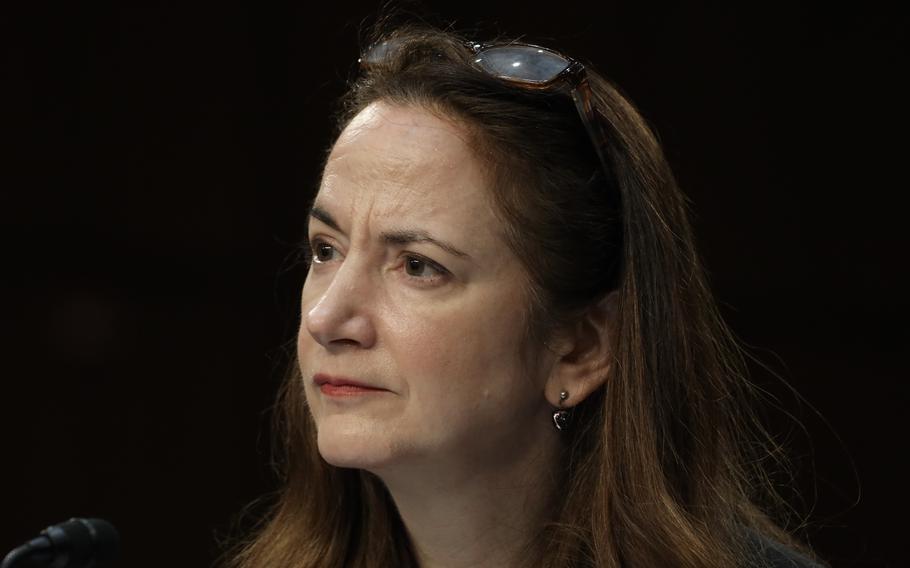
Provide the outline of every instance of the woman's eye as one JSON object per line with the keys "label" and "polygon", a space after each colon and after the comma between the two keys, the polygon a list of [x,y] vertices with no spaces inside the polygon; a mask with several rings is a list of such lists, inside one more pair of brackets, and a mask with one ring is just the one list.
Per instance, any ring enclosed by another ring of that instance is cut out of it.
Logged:
{"label": "woman's eye", "polygon": [[435,279],[444,276],[447,271],[437,264],[419,257],[410,256],[405,258],[405,271],[408,275],[416,278],[429,279]]}
{"label": "woman's eye", "polygon": [[335,250],[333,246],[327,243],[319,241],[313,242],[313,260],[317,263],[324,263],[332,260],[335,252]]}

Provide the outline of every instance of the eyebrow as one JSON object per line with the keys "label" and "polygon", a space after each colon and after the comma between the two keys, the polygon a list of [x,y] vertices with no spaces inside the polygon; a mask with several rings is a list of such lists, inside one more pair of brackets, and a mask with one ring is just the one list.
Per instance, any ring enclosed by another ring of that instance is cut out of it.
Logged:
{"label": "eyebrow", "polygon": [[[432,244],[457,257],[464,258],[470,258],[470,256],[450,243],[432,236],[426,231],[418,229],[401,229],[403,230],[385,231],[380,234],[380,238],[385,244],[404,245],[412,243],[427,243]],[[326,210],[314,205],[310,209],[309,216],[320,221],[338,232],[344,233],[335,219]]]}

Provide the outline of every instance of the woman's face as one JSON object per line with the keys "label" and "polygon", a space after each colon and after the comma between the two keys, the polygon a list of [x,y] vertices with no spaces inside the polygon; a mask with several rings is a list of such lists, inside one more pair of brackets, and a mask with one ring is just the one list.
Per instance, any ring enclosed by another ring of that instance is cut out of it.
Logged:
{"label": "woman's face", "polygon": [[[345,129],[330,154],[307,229],[314,259],[302,291],[302,321],[298,338],[298,355],[308,404],[317,428],[319,453],[331,464],[377,471],[400,466],[476,463],[494,465],[542,435],[551,435],[544,387],[551,362],[525,341],[526,272],[504,241],[502,224],[492,210],[487,182],[463,132],[455,125],[417,108],[377,103],[365,108]],[[352,382],[368,386],[371,390],[350,386]]]}

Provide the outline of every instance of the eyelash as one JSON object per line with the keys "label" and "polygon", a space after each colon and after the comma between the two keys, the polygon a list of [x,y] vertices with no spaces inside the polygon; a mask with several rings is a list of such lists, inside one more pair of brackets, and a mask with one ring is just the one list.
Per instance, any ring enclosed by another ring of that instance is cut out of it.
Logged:
{"label": "eyelash", "polygon": [[[420,255],[410,253],[403,256],[404,272],[408,279],[417,282],[421,285],[427,286],[440,285],[442,280],[447,280],[451,273],[445,268],[434,261]],[[333,252],[337,252],[333,245],[319,238],[315,238],[304,243],[304,251],[305,261],[308,267],[314,264],[321,264],[329,262],[331,260],[318,260],[318,256],[320,247],[330,247]],[[435,276],[427,277],[415,276],[407,272],[407,264],[413,261],[423,262],[423,266],[428,268],[435,272]]]}

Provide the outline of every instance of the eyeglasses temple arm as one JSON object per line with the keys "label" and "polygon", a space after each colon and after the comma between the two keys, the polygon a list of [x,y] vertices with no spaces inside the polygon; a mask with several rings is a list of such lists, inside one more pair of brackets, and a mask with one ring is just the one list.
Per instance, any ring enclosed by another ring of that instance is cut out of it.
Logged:
{"label": "eyeglasses temple arm", "polygon": [[597,117],[592,101],[593,95],[587,77],[583,77],[572,91],[571,95],[578,111],[583,120],[585,127],[594,146],[603,169],[605,175],[610,177],[610,169],[606,151],[607,145],[607,139],[601,122]]}

